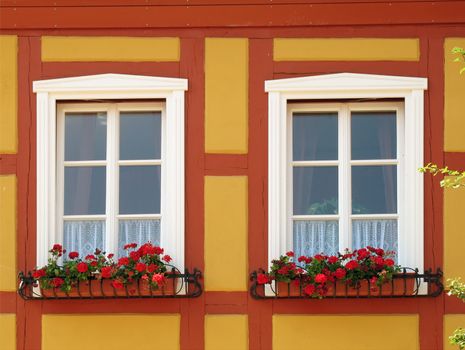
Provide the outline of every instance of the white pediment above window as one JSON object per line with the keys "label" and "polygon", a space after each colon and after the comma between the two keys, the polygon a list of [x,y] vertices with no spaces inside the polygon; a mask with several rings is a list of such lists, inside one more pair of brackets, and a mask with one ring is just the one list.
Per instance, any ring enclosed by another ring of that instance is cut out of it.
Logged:
{"label": "white pediment above window", "polygon": [[365,74],[348,73],[332,74],[313,76],[293,78],[265,81],[265,92],[290,92],[317,91],[321,92],[326,91],[371,91],[414,90],[425,90],[427,87],[427,79],[423,78]]}
{"label": "white pediment above window", "polygon": [[50,92],[54,93],[67,92],[85,92],[89,93],[103,91],[121,92],[130,90],[145,91],[159,91],[174,90],[187,91],[187,79],[159,77],[119,74],[113,74],[103,74],[83,76],[55,79],[36,81],[33,84],[33,92]]}

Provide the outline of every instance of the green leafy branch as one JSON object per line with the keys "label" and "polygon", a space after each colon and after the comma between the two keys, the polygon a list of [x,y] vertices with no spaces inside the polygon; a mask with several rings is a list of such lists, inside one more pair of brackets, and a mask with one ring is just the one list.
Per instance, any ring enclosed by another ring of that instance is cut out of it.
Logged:
{"label": "green leafy branch", "polygon": [[[455,47],[450,51],[454,54],[458,55],[459,56],[454,59],[454,62],[461,62],[465,63],[465,49],[464,49],[460,47]],[[459,73],[461,74],[465,72],[465,67],[464,67],[460,69]]]}
{"label": "green leafy branch", "polygon": [[465,171],[452,170],[447,167],[448,166],[441,168],[436,165],[432,163],[428,163],[427,165],[419,169],[420,172],[425,173],[429,172],[434,176],[440,174],[446,176],[440,183],[440,186],[446,188],[454,188],[465,187]]}

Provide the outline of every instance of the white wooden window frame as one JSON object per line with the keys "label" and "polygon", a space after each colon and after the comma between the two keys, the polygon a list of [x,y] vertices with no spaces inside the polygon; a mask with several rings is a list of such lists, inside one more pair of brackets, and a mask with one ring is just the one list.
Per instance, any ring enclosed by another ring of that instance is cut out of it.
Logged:
{"label": "white wooden window frame", "polygon": [[103,100],[128,100],[157,99],[164,100],[165,118],[163,139],[165,152],[163,162],[165,177],[162,192],[163,206],[161,210],[163,225],[161,235],[161,241],[166,253],[172,255],[174,265],[184,272],[184,122],[184,96],[187,89],[187,80],[183,79],[116,74],[95,75],[37,81],[33,81],[33,90],[37,95],[37,262],[37,266],[44,266],[47,261],[48,250],[57,240],[58,193],[57,192],[57,103],[68,100],[84,101]]}
{"label": "white wooden window frame", "polygon": [[[166,183],[166,170],[163,163],[166,159],[166,127],[166,113],[164,103],[158,102],[144,102],[118,103],[57,104],[57,184],[56,189],[57,199],[56,203],[57,215],[55,242],[63,245],[63,225],[65,220],[101,220],[106,222],[104,236],[105,250],[111,252],[118,252],[118,239],[119,219],[145,220],[156,219],[160,220],[161,232],[168,232],[161,214],[167,200],[163,185]],[[100,166],[106,168],[106,207],[105,214],[91,215],[64,215],[64,174],[65,166]],[[119,166],[161,165],[161,183],[160,214],[119,214]],[[105,112],[107,125],[106,160],[79,161],[64,161],[65,135],[65,114],[77,112]],[[148,111],[161,113],[161,159],[127,160],[119,160],[120,112],[135,112]],[[164,246],[167,237],[162,234],[160,245]]]}
{"label": "white wooden window frame", "polygon": [[398,233],[400,238],[398,255],[399,263],[406,266],[419,268],[421,272],[424,268],[423,187],[423,178],[417,169],[423,165],[424,92],[427,88],[427,78],[422,78],[346,73],[325,75],[265,81],[265,90],[268,94],[269,117],[268,122],[268,260],[270,261],[285,253],[289,248],[289,236],[293,235],[289,227],[289,205],[288,201],[289,185],[289,129],[288,106],[293,100],[329,100],[384,98],[403,99],[404,112],[403,135],[399,135],[404,141],[404,149],[402,173],[404,178],[403,187],[397,201],[403,205],[398,208],[402,223]]}
{"label": "white wooden window frame", "polygon": [[[403,216],[398,214],[402,212],[402,200],[404,178],[403,174],[404,152],[404,107],[402,102],[348,102],[346,103],[289,103],[287,109],[287,168],[287,200],[288,220],[286,250],[294,250],[293,243],[293,222],[297,220],[309,220],[313,221],[324,220],[333,220],[339,222],[339,251],[352,247],[352,220],[394,219],[398,220],[398,231],[402,232]],[[396,165],[397,185],[396,191],[397,201],[397,213],[389,214],[352,214],[351,201],[352,178],[351,171],[351,166],[379,166],[382,165]],[[338,167],[338,214],[324,215],[294,215],[293,210],[293,168],[301,166],[310,166],[314,167],[329,166]],[[293,146],[292,123],[294,113],[336,113],[338,120],[338,160],[293,161]],[[396,112],[396,159],[375,159],[351,160],[351,112],[386,112]]]}

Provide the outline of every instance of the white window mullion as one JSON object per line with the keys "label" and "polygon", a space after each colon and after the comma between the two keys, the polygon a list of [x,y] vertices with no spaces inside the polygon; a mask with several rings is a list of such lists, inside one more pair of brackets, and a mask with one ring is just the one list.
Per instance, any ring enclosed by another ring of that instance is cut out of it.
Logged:
{"label": "white window mullion", "polygon": [[56,176],[57,181],[56,190],[56,209],[57,213],[56,218],[56,233],[55,242],[62,244],[64,239],[64,181],[65,163],[64,159],[65,137],[65,113],[62,107],[58,105],[57,110],[57,150],[56,155],[57,159]]}
{"label": "white window mullion", "polygon": [[107,182],[106,187],[106,221],[105,248],[107,252],[117,252],[117,227],[116,216],[119,205],[118,196],[118,183],[117,154],[119,147],[118,148],[117,115],[117,110],[115,104],[109,107],[107,114],[107,159],[106,178]]}
{"label": "white window mullion", "polygon": [[351,249],[351,233],[350,221],[351,201],[351,175],[350,160],[351,156],[350,151],[350,112],[348,106],[346,105],[339,110],[339,131],[338,135],[339,167],[339,177],[338,181],[339,185],[339,214],[340,218],[339,225],[339,251],[342,251],[347,248]]}

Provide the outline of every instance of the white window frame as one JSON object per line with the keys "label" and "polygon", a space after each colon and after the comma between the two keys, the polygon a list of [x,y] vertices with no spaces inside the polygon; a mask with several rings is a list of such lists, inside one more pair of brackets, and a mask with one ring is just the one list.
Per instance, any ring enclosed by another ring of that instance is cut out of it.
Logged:
{"label": "white window frame", "polygon": [[404,140],[404,165],[402,169],[404,180],[398,201],[403,204],[398,209],[402,227],[399,227],[399,242],[398,261],[402,266],[419,268],[420,272],[424,269],[423,176],[416,170],[423,165],[423,133],[424,117],[423,96],[427,86],[427,78],[422,78],[346,73],[265,81],[265,90],[269,95],[268,144],[268,261],[275,259],[287,251],[289,247],[289,236],[293,235],[289,227],[289,201],[288,197],[290,180],[288,163],[289,159],[289,126],[288,109],[289,101],[300,100],[330,100],[384,98],[402,99],[404,104],[404,113],[403,134],[399,136]]}
{"label": "white window frame", "polygon": [[57,102],[69,100],[87,101],[98,100],[128,100],[159,99],[165,101],[165,124],[162,137],[165,157],[163,166],[165,173],[161,199],[164,204],[161,210],[163,225],[161,235],[161,245],[173,258],[173,264],[184,272],[184,124],[184,96],[187,89],[187,79],[141,76],[117,74],[103,74],[68,78],[33,81],[33,90],[37,95],[37,262],[37,266],[44,266],[47,262],[48,251],[52,245],[58,241],[57,233],[58,199],[57,194]]}

